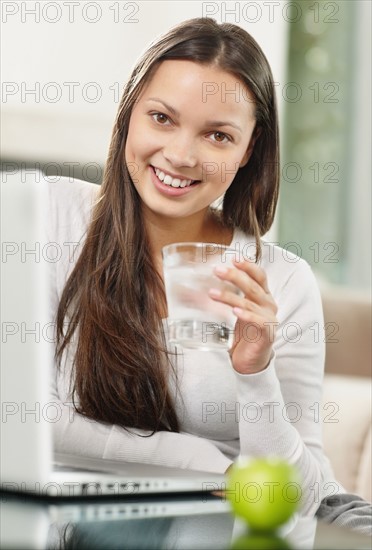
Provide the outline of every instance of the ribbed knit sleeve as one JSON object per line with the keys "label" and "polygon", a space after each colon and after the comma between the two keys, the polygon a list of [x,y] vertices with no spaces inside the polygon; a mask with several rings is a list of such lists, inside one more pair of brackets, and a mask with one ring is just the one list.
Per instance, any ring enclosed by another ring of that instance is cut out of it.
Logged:
{"label": "ribbed knit sleeve", "polygon": [[277,329],[273,356],[269,365],[265,370],[255,374],[243,375],[236,373],[237,383],[237,397],[241,411],[239,422],[240,452],[242,456],[260,456],[275,455],[284,458],[297,466],[301,476],[302,512],[313,516],[328,488],[322,466],[321,413],[322,386],[325,350],[323,316],[320,296],[315,279],[308,265],[300,259],[281,291],[277,293],[278,317],[279,324]]}

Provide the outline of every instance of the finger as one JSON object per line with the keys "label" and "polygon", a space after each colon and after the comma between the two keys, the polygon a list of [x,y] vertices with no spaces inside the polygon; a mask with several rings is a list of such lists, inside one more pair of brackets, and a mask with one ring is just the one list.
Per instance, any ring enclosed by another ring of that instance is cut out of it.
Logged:
{"label": "finger", "polygon": [[236,307],[253,311],[260,311],[263,305],[258,304],[253,301],[246,298],[247,297],[237,295],[237,294],[230,291],[222,291],[215,288],[211,288],[208,292],[209,296],[214,300],[230,306],[231,307]]}
{"label": "finger", "polygon": [[267,293],[271,293],[270,292],[268,285],[267,277],[265,271],[255,263],[244,260],[239,261],[233,260],[233,264],[239,269],[243,271],[249,275],[252,279],[256,281],[259,286]]}
{"label": "finger", "polygon": [[243,269],[229,268],[216,268],[215,271],[219,278],[232,283],[244,293],[245,297],[261,305],[266,305],[268,295],[262,287],[247,273]]}

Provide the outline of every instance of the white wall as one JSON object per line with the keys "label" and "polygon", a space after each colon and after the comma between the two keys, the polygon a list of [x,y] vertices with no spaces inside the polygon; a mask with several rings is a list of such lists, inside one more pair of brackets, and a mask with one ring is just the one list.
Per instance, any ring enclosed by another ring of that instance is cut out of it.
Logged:
{"label": "white wall", "polygon": [[[270,7],[270,2],[209,2],[191,1],[116,2],[111,0],[98,2],[76,1],[42,2],[2,2],[3,55],[2,60],[2,97],[3,105],[1,154],[3,158],[19,159],[24,161],[77,162],[83,163],[94,162],[103,163],[106,157],[113,122],[118,104],[120,92],[138,55],[156,36],[182,20],[194,17],[212,16],[220,22],[225,21],[239,24],[247,30],[259,41],[271,64],[277,82],[284,82],[286,55],[286,21],[276,2]],[[26,94],[34,88],[36,94]]]}

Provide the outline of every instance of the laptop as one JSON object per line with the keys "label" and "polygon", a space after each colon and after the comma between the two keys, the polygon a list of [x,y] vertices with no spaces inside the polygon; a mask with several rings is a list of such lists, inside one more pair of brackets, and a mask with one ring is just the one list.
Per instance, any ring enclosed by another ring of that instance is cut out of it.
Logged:
{"label": "laptop", "polygon": [[[1,442],[0,487],[2,491],[25,494],[54,500],[62,498],[133,496],[146,495],[208,493],[225,487],[225,479],[223,475],[143,464],[104,460],[53,453],[51,412],[46,409],[51,406],[49,395],[49,381],[52,371],[54,348],[48,333],[48,256],[45,252],[44,218],[47,214],[46,189],[45,180],[42,176],[31,181],[18,178],[2,178],[1,187],[1,320],[2,330],[1,353]],[[205,505],[199,510],[207,512]]]}

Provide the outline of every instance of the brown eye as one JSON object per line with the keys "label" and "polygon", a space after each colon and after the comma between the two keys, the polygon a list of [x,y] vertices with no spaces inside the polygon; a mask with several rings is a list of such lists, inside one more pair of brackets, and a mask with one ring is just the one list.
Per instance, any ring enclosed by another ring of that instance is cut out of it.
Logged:
{"label": "brown eye", "polygon": [[213,132],[213,134],[211,134],[213,137],[213,141],[217,142],[218,143],[224,143],[228,141],[230,141],[227,135],[222,132],[216,131],[218,132]]}
{"label": "brown eye", "polygon": [[168,123],[168,118],[165,114],[161,113],[155,113],[151,116],[153,116],[154,120],[160,124],[165,124],[167,121]]}

